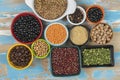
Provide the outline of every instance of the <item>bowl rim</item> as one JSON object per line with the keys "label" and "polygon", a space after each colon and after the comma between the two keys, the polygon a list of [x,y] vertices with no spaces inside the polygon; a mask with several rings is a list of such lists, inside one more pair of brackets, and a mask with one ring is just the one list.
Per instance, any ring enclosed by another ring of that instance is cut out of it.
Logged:
{"label": "bowl rim", "polygon": [[[89,23],[93,24],[97,24],[101,22],[103,19],[104,21],[105,13],[104,8],[102,6],[98,5],[94,4],[96,5],[93,5],[89,6],[86,10],[86,19]],[[96,7],[98,8],[102,11],[103,15],[101,19],[97,22],[93,22],[89,20],[87,14],[88,14],[88,10],[92,8],[93,8]]]}
{"label": "bowl rim", "polygon": [[104,45],[108,43],[112,40],[114,35],[113,30],[109,24],[107,23],[99,23],[97,24],[91,29],[90,34],[90,38],[94,43],[99,44],[94,41],[93,40],[92,36],[91,35],[92,30],[100,24],[105,24],[109,26],[109,27],[112,31],[112,33],[113,33],[110,41],[104,44]]}
{"label": "bowl rim", "polygon": [[[51,50],[50,49],[50,44],[49,44],[43,39],[40,39],[36,40],[36,41],[32,43],[31,48],[33,52],[33,55],[37,58],[42,59],[46,58],[49,54]],[[45,56],[36,56],[36,53],[33,48],[35,43],[38,41],[42,41],[46,43],[48,45],[48,49],[49,49]]]}
{"label": "bowl rim", "polygon": [[[56,23],[52,23],[47,26],[44,32],[44,36],[46,41],[53,46],[60,46],[64,44],[68,39],[69,33],[67,27],[61,23],[55,22]],[[48,29],[51,25],[55,25],[53,24],[58,24],[62,26],[64,28],[66,32],[66,37],[64,41],[62,43],[58,44],[54,44],[49,41],[46,36],[46,33]]]}
{"label": "bowl rim", "polygon": [[[12,35],[16,41],[20,42],[18,43],[27,44],[31,44],[32,43],[38,39],[42,36],[43,29],[43,25],[41,20],[35,15],[31,12],[21,12],[23,13],[19,13],[13,20],[11,26],[11,31]],[[40,32],[37,38],[30,42],[23,42],[16,37],[14,32],[13,29],[14,24],[16,21],[16,19],[17,21],[19,17],[24,16],[26,15],[30,15],[34,17],[38,22],[40,25]]]}
{"label": "bowl rim", "polygon": [[[9,65],[13,68],[17,70],[23,70],[27,68],[32,64],[33,60],[33,52],[27,45],[23,44],[15,44],[13,45],[9,48],[9,49],[7,53],[7,60]],[[31,54],[31,59],[28,65],[24,67],[16,66],[13,65],[9,58],[10,52],[14,47],[16,47],[17,46],[23,46],[27,48],[27,50],[28,48]]]}
{"label": "bowl rim", "polygon": [[86,18],[86,12],[84,8],[80,6],[77,6],[76,9],[80,9],[81,13],[82,11],[83,16],[84,16],[82,21],[78,23],[72,23],[74,22],[70,21],[69,16],[70,14],[67,15],[67,19],[70,24],[75,25],[79,25],[85,22]]}

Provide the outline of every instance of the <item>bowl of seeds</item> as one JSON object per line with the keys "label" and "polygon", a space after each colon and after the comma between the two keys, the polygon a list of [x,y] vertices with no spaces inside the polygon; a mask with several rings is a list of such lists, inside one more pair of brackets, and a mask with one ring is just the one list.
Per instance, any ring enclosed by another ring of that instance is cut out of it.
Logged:
{"label": "bowl of seeds", "polygon": [[16,44],[11,47],[10,48],[8,51],[7,56],[7,60],[10,66],[15,69],[20,70],[26,69],[27,68],[32,64],[33,60],[33,53],[31,49],[26,45],[22,44]]}
{"label": "bowl of seeds", "polygon": [[98,5],[93,5],[89,7],[88,7],[86,11],[87,17],[87,21],[93,24],[97,24],[101,22],[104,18],[105,13],[104,12],[104,8]]}
{"label": "bowl of seeds", "polygon": [[91,39],[92,41],[98,44],[99,44],[103,45],[108,43],[112,40],[113,36],[113,32],[112,29],[108,24],[104,23],[100,23],[98,24],[94,27],[93,28],[90,33]]}
{"label": "bowl of seeds", "polygon": [[31,48],[33,51],[35,57],[40,59],[44,59],[45,58],[49,55],[50,51],[50,46],[44,39],[40,39],[36,41],[31,45]]}
{"label": "bowl of seeds", "polygon": [[33,11],[39,18],[47,22],[54,22],[59,20],[63,18],[68,14],[74,13],[74,12],[76,8],[76,2],[73,0],[25,0],[25,2]]}
{"label": "bowl of seeds", "polygon": [[73,25],[79,25],[83,23],[86,19],[86,13],[84,9],[85,8],[83,8],[79,6],[78,5],[74,13],[72,14],[67,15],[67,18],[68,22],[72,24]]}
{"label": "bowl of seeds", "polygon": [[11,32],[13,36],[15,39],[16,40],[21,43],[26,44],[30,44],[42,36],[43,27],[42,22],[39,18],[38,18],[32,13],[28,12],[24,12],[19,14],[13,19],[11,26]]}

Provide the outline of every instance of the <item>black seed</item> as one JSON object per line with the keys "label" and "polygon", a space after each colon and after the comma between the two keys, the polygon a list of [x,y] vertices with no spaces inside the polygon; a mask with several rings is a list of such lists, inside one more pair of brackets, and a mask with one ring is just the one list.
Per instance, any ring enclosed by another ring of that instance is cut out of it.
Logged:
{"label": "black seed", "polygon": [[101,20],[103,16],[103,14],[100,8],[94,7],[90,9],[89,8],[87,15],[88,19],[92,22],[97,22]]}
{"label": "black seed", "polygon": [[22,16],[18,18],[14,24],[13,28],[13,32],[15,35],[15,36],[19,41],[24,42],[31,42],[35,40],[39,35],[41,30],[41,27],[39,22],[36,18],[31,15],[25,15],[27,16]]}

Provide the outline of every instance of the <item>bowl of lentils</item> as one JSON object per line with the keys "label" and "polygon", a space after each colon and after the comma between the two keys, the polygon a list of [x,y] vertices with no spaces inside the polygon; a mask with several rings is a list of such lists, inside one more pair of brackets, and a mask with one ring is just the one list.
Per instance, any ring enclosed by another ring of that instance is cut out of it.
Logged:
{"label": "bowl of lentils", "polygon": [[13,68],[17,70],[23,70],[29,67],[32,63],[33,59],[33,55],[32,51],[27,45],[21,44],[16,44],[14,45],[8,50],[7,57],[8,64]]}
{"label": "bowl of lentils", "polygon": [[50,52],[50,46],[44,39],[40,39],[36,41],[31,45],[31,46],[33,53],[36,58],[42,59],[46,58],[49,54]]}
{"label": "bowl of lentils", "polygon": [[51,24],[47,26],[45,30],[44,35],[46,41],[53,46],[62,46],[60,45],[66,44],[64,43],[68,40],[68,36],[69,36],[67,27],[60,23],[51,23]]}
{"label": "bowl of lentils", "polygon": [[100,23],[104,18],[104,14],[105,16],[104,12],[104,8],[100,7],[102,6],[97,5],[93,5],[89,7],[88,7],[86,11],[87,17],[87,21],[90,23],[95,24]]}
{"label": "bowl of lentils", "polygon": [[12,20],[11,28],[11,32],[14,38],[19,42],[25,44],[30,44],[36,40],[41,37],[43,29],[43,26],[41,20],[38,18],[32,13],[26,12],[22,12],[24,13],[21,13],[15,17],[13,21]]}

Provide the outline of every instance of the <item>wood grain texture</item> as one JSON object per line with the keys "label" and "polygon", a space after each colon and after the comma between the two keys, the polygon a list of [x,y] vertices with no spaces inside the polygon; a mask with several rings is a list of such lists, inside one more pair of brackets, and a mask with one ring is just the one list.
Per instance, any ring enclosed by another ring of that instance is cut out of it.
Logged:
{"label": "wood grain texture", "polygon": [[[109,44],[110,44],[114,45],[115,49],[115,55],[114,53],[115,59],[115,67],[111,67],[95,68],[82,68],[81,71],[80,75],[71,77],[63,77],[65,78],[59,77],[54,77],[51,73],[50,61],[50,57],[47,58],[43,60],[35,59],[34,60],[34,61],[30,68],[27,69],[23,71],[17,71],[11,68],[8,64],[6,59],[6,55],[7,51],[11,45],[15,44],[16,42],[12,36],[10,32],[10,29],[11,23],[14,17],[19,13],[27,11],[32,12],[32,11],[24,2],[24,0],[0,0],[0,38],[0,80],[120,80],[119,75],[120,77],[120,16],[120,8],[119,3],[120,5],[120,0],[76,0],[77,4],[86,8],[90,5],[94,4],[98,4],[104,7],[105,9],[105,20],[102,22],[106,22],[110,24],[113,29],[114,33],[114,36],[112,40]],[[67,19],[63,19],[63,20],[58,21],[68,26],[66,27],[70,27],[73,26],[69,24],[66,20]],[[83,24],[87,26],[89,27],[93,27],[96,25],[90,25],[88,26],[89,25],[85,23]],[[95,43],[91,42],[87,44],[96,45]],[[50,23],[47,23],[43,24],[47,26]]]}

